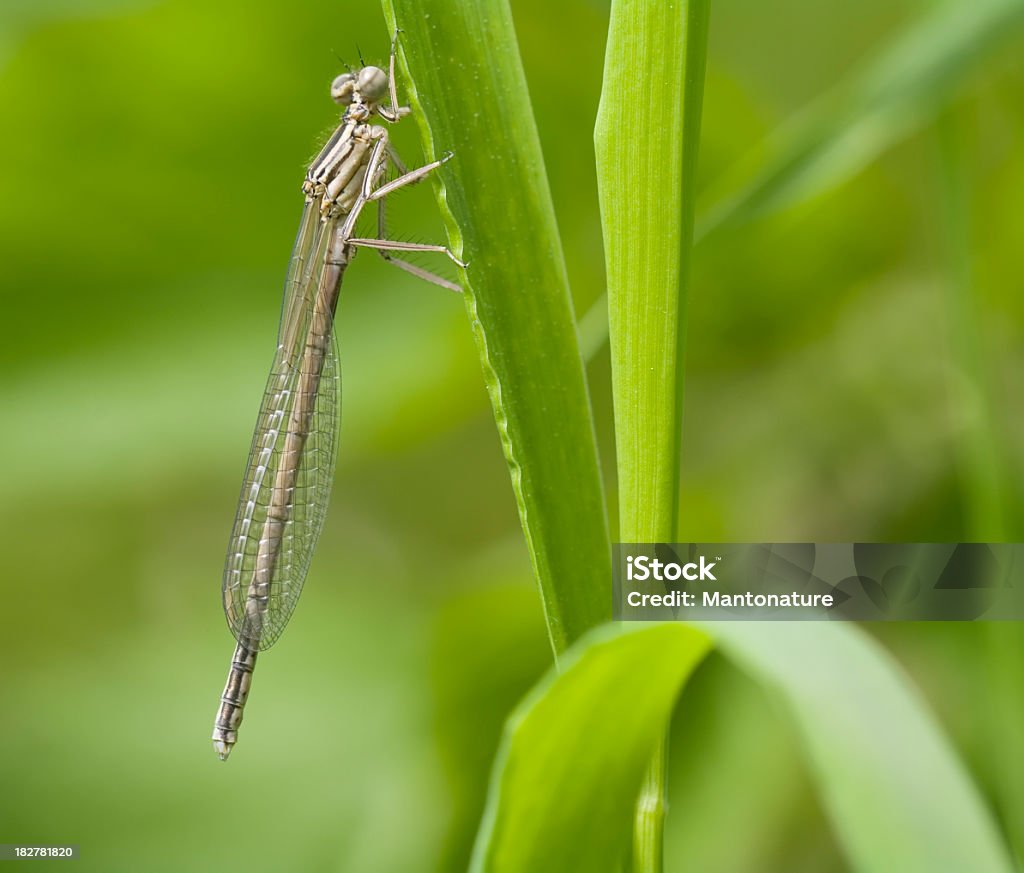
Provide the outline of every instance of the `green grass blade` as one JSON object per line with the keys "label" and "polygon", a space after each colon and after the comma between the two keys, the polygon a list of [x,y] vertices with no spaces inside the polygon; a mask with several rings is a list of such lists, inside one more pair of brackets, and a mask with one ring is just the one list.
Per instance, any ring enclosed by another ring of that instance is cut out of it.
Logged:
{"label": "green grass blade", "polygon": [[[626,542],[670,542],[676,538],[681,450],[687,291],[693,230],[694,198],[708,32],[709,0],[688,0],[674,5],[652,0],[615,0],[612,6],[602,92],[595,133],[597,170],[608,279],[608,305],[619,494],[619,540]],[[661,737],[653,748],[654,754],[637,802],[631,868],[636,873],[658,873],[662,868],[667,741]],[[588,352],[595,348],[590,318],[585,333]],[[643,106],[642,123],[637,124],[637,107]]]}
{"label": "green grass blade", "polygon": [[721,227],[797,201],[827,189],[850,177],[883,151],[933,117],[954,91],[984,60],[1024,30],[1024,3],[1019,0],[975,0],[968,2],[944,2],[902,34],[870,62],[783,127],[768,141],[768,161],[757,167],[739,166],[711,196],[714,205],[698,218],[698,239]]}
{"label": "green grass blade", "polygon": [[610,616],[610,557],[605,506],[593,426],[564,261],[541,151],[508,5],[504,0],[454,2],[438,0],[383,0],[388,24],[400,26],[399,57],[405,97],[419,122],[428,160],[451,149],[456,156],[439,171],[438,199],[453,250],[471,263],[462,276],[467,306],[542,598],[552,643],[558,652],[586,630]]}
{"label": "green grass blade", "polygon": [[[620,510],[620,539],[625,542],[674,541],[678,503],[686,289],[692,233],[693,189],[699,139],[708,21],[708,0],[669,4],[644,0],[617,0],[612,8],[603,87],[595,134],[599,192],[606,254]],[[645,123],[636,125],[637,108],[642,106]]]}
{"label": "green grass blade", "polygon": [[471,866],[472,873],[616,873],[630,844],[632,809],[654,747],[661,740],[679,690],[708,649],[708,638],[693,628],[677,625],[650,626],[639,633],[624,633],[621,625],[597,629],[562,659],[562,674],[550,673],[509,719],[494,771],[488,803]]}
{"label": "green grass blade", "polygon": [[510,718],[492,779],[486,814],[476,848],[473,873],[541,873],[570,870],[615,872],[630,838],[628,798],[635,796],[646,771],[650,749],[661,735],[675,698],[712,638],[720,652],[761,684],[792,713],[813,776],[851,869],[863,873],[1011,873],[1013,866],[982,799],[921,698],[892,659],[876,642],[853,626],[829,623],[717,622],[699,626],[678,624],[599,628],[563,658],[563,674],[548,676]]}
{"label": "green grass blade", "polygon": [[701,626],[714,637],[719,650],[786,703],[795,720],[802,744],[838,838],[853,869],[862,873],[952,873],[1011,873],[1013,866],[995,826],[973,783],[921,698],[889,655],[868,636],[851,625],[820,622],[720,622]]}

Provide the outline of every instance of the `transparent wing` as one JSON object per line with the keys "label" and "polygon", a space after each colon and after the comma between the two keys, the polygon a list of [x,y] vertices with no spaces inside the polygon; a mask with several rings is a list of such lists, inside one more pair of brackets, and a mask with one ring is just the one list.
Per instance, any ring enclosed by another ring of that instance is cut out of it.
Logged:
{"label": "transparent wing", "polygon": [[278,340],[278,351],[279,355],[286,347],[294,347],[294,335],[299,326],[297,322],[311,303],[310,295],[315,293],[315,288],[310,290],[311,272],[317,272],[317,268],[312,262],[318,253],[317,247],[321,239],[322,224],[320,220],[318,204],[308,200],[304,206],[286,277]]}
{"label": "transparent wing", "polygon": [[336,458],[340,397],[340,373],[333,329],[333,304],[324,303],[326,256],[336,223],[321,223],[316,215],[308,228],[304,214],[288,279],[278,346],[260,410],[227,554],[222,589],[226,618],[235,637],[252,649],[267,649],[278,639],[296,606],[326,514]]}

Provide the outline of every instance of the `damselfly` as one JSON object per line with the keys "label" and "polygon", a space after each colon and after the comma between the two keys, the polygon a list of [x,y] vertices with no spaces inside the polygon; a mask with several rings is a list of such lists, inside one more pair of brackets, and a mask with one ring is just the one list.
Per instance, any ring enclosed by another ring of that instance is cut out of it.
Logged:
{"label": "damselfly", "polygon": [[[372,65],[338,76],[331,85],[331,98],[346,107],[341,122],[307,172],[303,187],[305,204],[287,276],[277,348],[258,417],[226,560],[222,590],[225,615],[237,642],[213,731],[214,747],[223,761],[236,743],[257,654],[278,640],[296,605],[325,516],[335,463],[340,397],[340,374],[332,327],[343,273],[360,247],[376,249],[386,260],[417,276],[458,292],[459,286],[394,256],[392,252],[440,252],[465,267],[446,246],[389,241],[384,231],[384,197],[398,189],[417,182],[452,157],[451,153],[411,171],[406,169],[391,146],[387,129],[372,119],[395,123],[411,111],[398,105],[395,81],[395,46],[393,42],[388,73]],[[372,202],[378,206],[377,238],[358,238],[354,231],[363,208]],[[384,183],[389,162],[399,176]]]}

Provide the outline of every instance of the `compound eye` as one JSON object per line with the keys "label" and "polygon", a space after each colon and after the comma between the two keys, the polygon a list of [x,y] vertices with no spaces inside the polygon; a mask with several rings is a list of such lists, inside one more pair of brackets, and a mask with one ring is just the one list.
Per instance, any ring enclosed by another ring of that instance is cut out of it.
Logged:
{"label": "compound eye", "polygon": [[388,92],[388,76],[382,69],[372,66],[368,66],[360,70],[358,76],[358,91],[365,101],[372,103],[381,100]]}
{"label": "compound eye", "polygon": [[331,98],[337,103],[344,105],[349,105],[352,101],[356,81],[356,77],[350,73],[345,73],[336,77],[332,83],[331,88]]}

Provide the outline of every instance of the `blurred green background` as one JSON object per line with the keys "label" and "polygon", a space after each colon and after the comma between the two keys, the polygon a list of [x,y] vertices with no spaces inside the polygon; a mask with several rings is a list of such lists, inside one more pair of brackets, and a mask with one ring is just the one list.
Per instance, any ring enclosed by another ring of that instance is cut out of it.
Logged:
{"label": "blurred green background", "polygon": [[[389,37],[375,3],[8,0],[0,11],[0,289],[6,326],[0,373],[0,529],[4,546],[0,592],[0,842],[80,842],[84,870],[458,871],[465,868],[502,719],[551,660],[508,479],[461,302],[363,254],[349,273],[337,322],[344,376],[342,441],[334,499],[302,602],[282,643],[261,660],[238,750],[221,765],[208,739],[233,644],[218,604],[221,562],[274,335],[305,165],[338,115],[326,91],[341,62],[385,61]],[[958,86],[949,106],[847,180],[783,211],[714,233],[696,248],[690,320],[681,535],[685,540],[1020,540],[1024,365],[1020,203],[1024,200],[1024,54],[1013,34]],[[676,721],[667,852],[670,870],[751,871],[844,869],[784,716],[745,678],[714,656],[699,670]],[[700,179],[707,192],[769,135],[934,5],[920,0],[841,2],[716,0],[713,10]],[[579,313],[602,293],[603,263],[591,148],[608,9],[599,1],[513,3]],[[1024,770],[1020,742],[1023,635],[1014,627],[933,624],[873,627],[917,680],[1008,831],[1024,816]],[[430,190],[394,197],[393,222],[400,237],[440,239]],[[614,469],[607,350],[588,366],[605,471]],[[962,375],[960,288],[971,301],[984,393]],[[416,130],[404,124],[397,141],[411,163],[418,160]]]}

